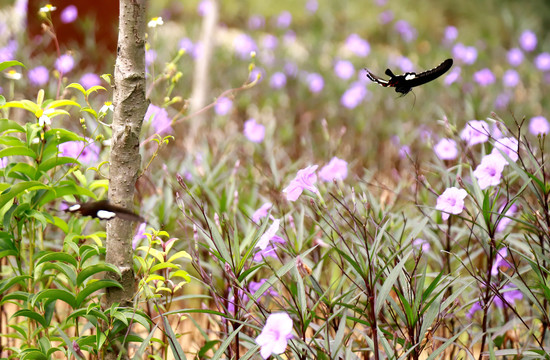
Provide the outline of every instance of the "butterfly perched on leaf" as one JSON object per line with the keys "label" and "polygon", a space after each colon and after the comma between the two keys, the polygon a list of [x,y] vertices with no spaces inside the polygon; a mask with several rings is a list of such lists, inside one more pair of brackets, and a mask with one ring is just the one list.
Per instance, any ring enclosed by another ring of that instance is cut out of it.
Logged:
{"label": "butterfly perched on leaf", "polygon": [[145,222],[144,218],[136,214],[129,210],[122,207],[111,204],[108,200],[99,200],[101,201],[96,201],[84,203],[71,204],[65,211],[72,213],[79,213],[84,216],[89,216],[103,220],[110,220],[116,217],[130,221],[141,222]]}
{"label": "butterfly perched on leaf", "polygon": [[441,76],[451,68],[453,64],[453,59],[447,59],[435,68],[419,73],[410,72],[400,75],[395,75],[390,69],[386,69],[385,74],[391,78],[388,80],[383,79],[373,74],[370,70],[366,69],[367,77],[372,81],[384,87],[394,87],[396,92],[401,93],[403,96],[410,92],[412,88],[429,82]]}

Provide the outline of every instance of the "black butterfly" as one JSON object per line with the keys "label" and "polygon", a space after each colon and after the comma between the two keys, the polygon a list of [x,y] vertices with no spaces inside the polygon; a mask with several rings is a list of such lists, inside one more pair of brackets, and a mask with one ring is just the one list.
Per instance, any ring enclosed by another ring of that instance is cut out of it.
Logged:
{"label": "black butterfly", "polygon": [[125,208],[113,205],[107,200],[102,200],[98,201],[71,205],[64,211],[73,213],[77,212],[84,216],[89,216],[103,220],[110,220],[116,217],[131,221],[142,222],[146,221],[142,217]]}
{"label": "black butterfly", "polygon": [[452,67],[453,61],[452,59],[447,59],[435,68],[423,72],[419,74],[412,72],[408,72],[402,75],[394,75],[390,69],[386,69],[385,74],[391,78],[389,80],[385,80],[375,75],[367,69],[365,69],[367,73],[367,77],[372,81],[384,87],[395,87],[395,91],[402,94],[402,96],[406,95],[414,87],[424,84],[433,80],[444,74],[446,72]]}

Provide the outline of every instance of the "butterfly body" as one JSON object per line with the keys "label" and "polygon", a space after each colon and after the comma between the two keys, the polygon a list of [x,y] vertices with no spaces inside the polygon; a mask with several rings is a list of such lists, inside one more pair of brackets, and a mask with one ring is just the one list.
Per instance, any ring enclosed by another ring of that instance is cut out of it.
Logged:
{"label": "butterfly body", "polygon": [[142,217],[125,208],[111,204],[108,200],[99,200],[101,201],[90,202],[79,204],[73,204],[64,211],[74,213],[79,213],[84,216],[89,216],[103,220],[110,220],[116,217],[131,221],[142,222],[146,221]]}
{"label": "butterfly body", "polygon": [[365,69],[367,73],[367,77],[372,81],[384,87],[394,87],[396,92],[400,93],[404,96],[413,89],[412,88],[434,80],[445,73],[452,67],[453,61],[452,59],[447,59],[436,67],[418,74],[413,72],[408,72],[401,75],[395,75],[390,69],[386,69],[385,74],[391,78],[388,80],[382,79],[371,72],[367,69]]}

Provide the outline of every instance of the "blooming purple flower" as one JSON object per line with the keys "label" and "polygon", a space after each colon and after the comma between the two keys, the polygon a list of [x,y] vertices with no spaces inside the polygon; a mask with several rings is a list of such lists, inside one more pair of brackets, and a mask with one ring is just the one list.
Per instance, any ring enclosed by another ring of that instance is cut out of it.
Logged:
{"label": "blooming purple flower", "polygon": [[476,72],[475,71],[473,78],[475,82],[482,86],[486,86],[491,84],[495,82],[495,77],[491,70],[487,68],[485,68]]}
{"label": "blooming purple flower", "polygon": [[168,134],[173,132],[173,129],[171,127],[171,119],[165,109],[152,104],[149,104],[148,108],[144,117],[144,122],[151,122],[152,125],[156,133],[163,134]]}
{"label": "blooming purple flower", "polygon": [[401,159],[404,159],[410,156],[411,152],[410,146],[406,145],[404,145],[400,147],[398,154]]}
{"label": "blooming purple flower", "polygon": [[342,79],[346,80],[352,77],[355,72],[355,69],[353,65],[350,61],[346,60],[340,60],[335,63],[334,68],[336,75]]}
{"label": "blooming purple flower", "polygon": [[62,23],[71,23],[75,21],[77,19],[78,15],[78,10],[75,5],[70,5],[66,7],[65,7],[60,14],[60,18]]}
{"label": "blooming purple flower", "polygon": [[263,80],[265,72],[263,68],[259,67],[256,67],[250,72],[248,80],[250,82],[256,81],[260,82]]}
{"label": "blooming purple flower", "polygon": [[322,76],[320,74],[316,73],[311,73],[306,76],[306,81],[308,84],[309,90],[313,93],[317,93],[321,91],[324,87],[324,80]]}
{"label": "blooming purple flower", "polygon": [[232,100],[226,97],[222,97],[217,100],[215,105],[214,107],[216,114],[221,115],[227,115],[230,111],[232,108],[233,104]]}
{"label": "blooming purple flower", "polygon": [[457,81],[460,77],[461,69],[460,67],[454,67],[445,78],[444,81],[445,85],[449,86],[450,85]]}
{"label": "blooming purple flower", "polygon": [[[503,291],[506,290],[511,289],[513,288],[509,285],[505,285],[502,289],[502,295],[508,304],[512,304],[512,305],[517,301],[515,300],[519,300],[523,299],[523,296],[520,290],[516,288],[514,288],[514,290],[507,291]],[[500,308],[504,308],[506,306],[503,302],[500,297],[496,296],[495,296],[494,300],[494,304],[498,307]]]}
{"label": "blooming purple flower", "polygon": [[35,86],[40,86],[44,85],[48,82],[49,78],[49,73],[47,68],[43,66],[39,66],[29,70],[28,74],[30,83]]}
{"label": "blooming purple flower", "polygon": [[286,195],[287,200],[291,201],[295,201],[302,194],[303,190],[308,190],[312,192],[317,194],[319,193],[318,189],[313,184],[318,180],[315,172],[319,165],[312,165],[298,171],[297,175],[291,182],[283,191]]}
{"label": "blooming purple flower", "polygon": [[470,309],[466,314],[466,317],[470,319],[472,318],[475,313],[476,312],[482,309],[481,303],[479,301],[475,303],[474,303]]}
{"label": "blooming purple flower", "polygon": [[380,23],[383,25],[387,24],[393,20],[394,18],[394,14],[391,10],[387,10],[380,13],[378,18]]}
{"label": "blooming purple flower", "polygon": [[491,275],[493,276],[497,276],[499,272],[499,268],[506,268],[510,267],[510,265],[506,259],[505,259],[507,255],[507,249],[508,248],[504,247],[497,252],[496,257],[491,269]]}
{"label": "blooming purple flower", "polygon": [[476,168],[473,173],[477,180],[480,188],[483,190],[491,186],[495,186],[499,184],[501,180],[502,172],[507,164],[506,161],[503,161],[503,157],[499,154],[499,155],[490,154],[483,157],[480,164]]}
{"label": "blooming purple flower", "polygon": [[517,66],[521,64],[524,58],[524,55],[522,51],[518,48],[514,48],[510,50],[509,50],[507,54],[507,59],[510,65],[515,66]]}
{"label": "blooming purple flower", "polygon": [[[255,294],[260,288],[263,284],[267,282],[267,279],[262,279],[258,282],[251,281],[249,284],[249,289],[250,293]],[[270,296],[274,297],[278,297],[279,295],[272,287],[268,287],[266,291],[263,293],[259,295],[258,299],[263,296],[267,292]]]}
{"label": "blooming purple flower", "polygon": [[316,12],[318,8],[318,4],[317,0],[308,0],[305,6],[307,11],[312,14]]}
{"label": "blooming purple flower", "polygon": [[[227,300],[228,300],[228,304],[227,309],[228,313],[232,314],[236,314],[235,307],[236,303],[235,296],[233,293]],[[249,298],[244,292],[242,289],[238,289],[237,292],[237,296],[239,300],[239,304],[243,305],[244,304],[248,303],[249,299]]]}
{"label": "blooming purple flower", "polygon": [[272,206],[272,202],[266,202],[258,209],[254,212],[252,216],[252,220],[253,222],[258,224],[260,219],[264,217],[268,216],[268,213]]}
{"label": "blooming purple flower", "polygon": [[456,27],[454,26],[447,26],[445,30],[444,37],[445,41],[451,43],[449,42],[453,42],[458,36],[458,31]]}
{"label": "blooming purple flower", "polygon": [[139,244],[141,239],[145,239],[148,237],[145,235],[146,223],[147,222],[142,222],[144,223],[141,223],[136,232],[133,238],[132,245],[133,250],[135,250]]}
{"label": "blooming purple flower", "polygon": [[360,82],[355,82],[345,91],[340,100],[340,102],[345,108],[352,109],[359,105],[365,98],[367,94],[367,91],[364,85]]}
{"label": "blooming purple flower", "polygon": [[274,72],[270,79],[270,86],[274,89],[278,89],[283,88],[286,84],[286,76],[284,73],[280,72]]}
{"label": "blooming purple flower", "polygon": [[284,66],[284,72],[287,76],[294,77],[298,74],[298,67],[295,63],[291,62],[286,62]]}
{"label": "blooming purple flower", "polygon": [[285,350],[287,346],[288,340],[292,338],[292,334],[293,322],[289,315],[285,313],[272,313],[267,319],[266,323],[259,336],[254,340],[261,348],[260,353],[263,359],[267,359],[272,354],[282,354]]}
{"label": "blooming purple flower", "polygon": [[145,62],[147,67],[153,64],[157,58],[157,53],[156,51],[152,49],[149,49],[145,51]]}
{"label": "blooming purple flower", "polygon": [[408,57],[403,56],[398,59],[397,63],[400,68],[402,72],[413,72],[414,68],[414,66],[412,62]]}
{"label": "blooming purple flower", "polygon": [[513,162],[517,161],[519,156],[518,155],[519,145],[517,139],[513,137],[509,137],[505,138],[502,138],[495,141],[494,147],[491,153],[497,156],[501,156],[504,163],[507,163],[507,161],[501,154],[501,152],[506,154]]}
{"label": "blooming purple flower", "polygon": [[278,231],[280,224],[280,220],[278,219],[274,219],[272,224],[270,226],[266,231],[260,238],[256,245],[256,247],[260,248],[261,249],[265,249],[274,236],[276,236],[276,232]]}
{"label": "blooming purple flower", "polygon": [[275,245],[275,243],[279,243],[284,244],[286,241],[278,235],[274,235],[269,241],[264,249],[260,249],[254,254],[253,261],[256,262],[260,262],[264,261],[264,259],[268,257],[277,258],[277,249]]}
{"label": "blooming purple flower", "polygon": [[413,248],[417,250],[422,250],[422,252],[426,252],[430,251],[431,246],[429,242],[426,240],[419,238],[418,238],[414,240],[412,244]]}
{"label": "blooming purple flower", "polygon": [[488,124],[484,121],[480,120],[470,120],[466,125],[460,134],[461,139],[465,141],[469,147],[477,144],[487,142],[490,133]]}
{"label": "blooming purple flower", "polygon": [[265,134],[265,126],[256,122],[255,119],[251,118],[244,123],[244,134],[248,140],[249,140],[256,143],[260,143],[263,141]]}
{"label": "blooming purple flower", "polygon": [[90,139],[88,139],[87,142],[79,141],[71,141],[62,143],[58,145],[58,149],[60,152],[60,156],[76,158],[80,163],[87,165],[92,165],[96,163],[99,158],[100,148]]}
{"label": "blooming purple flower", "polygon": [[204,16],[211,11],[213,5],[211,1],[212,0],[203,0],[198,4],[197,11],[200,16]]}
{"label": "blooming purple flower", "polygon": [[370,52],[370,45],[367,40],[363,39],[357,34],[353,33],[347,37],[345,44],[346,48],[356,55],[362,57],[366,57]]}
{"label": "blooming purple flower", "polygon": [[85,73],[80,79],[80,84],[86,89],[88,89],[94,86],[99,86],[101,83],[101,79],[97,74],[93,73]]}
{"label": "blooming purple flower", "polygon": [[[514,215],[517,210],[517,205],[513,203],[508,209],[505,214],[501,217],[496,228],[496,232],[501,232],[505,230],[506,228],[513,220],[510,218],[514,216]],[[499,213],[502,213],[506,205],[502,205],[499,209]]]}
{"label": "blooming purple flower", "polygon": [[287,11],[284,11],[278,15],[276,21],[276,26],[279,28],[288,28],[290,25],[292,21],[292,17],[291,13]]}
{"label": "blooming purple flower", "polygon": [[264,27],[265,23],[265,18],[261,15],[256,15],[258,14],[250,16],[250,17],[248,21],[248,27],[251,29],[256,30]]}
{"label": "blooming purple flower", "polygon": [[192,53],[194,49],[194,46],[193,41],[186,37],[180,40],[178,44],[179,48],[179,49],[183,49],[187,52],[185,53]]}
{"label": "blooming purple flower", "polygon": [[257,50],[257,46],[254,40],[247,34],[242,33],[236,36],[233,42],[234,49],[236,54],[242,59],[249,59],[252,52]]}
{"label": "blooming purple flower", "polygon": [[67,54],[63,54],[65,55],[62,55],[57,59],[55,63],[55,67],[61,74],[65,74],[71,71],[74,67],[75,63],[74,59],[71,55]]}
{"label": "blooming purple flower", "polygon": [[451,214],[459,214],[463,211],[464,205],[464,200],[467,196],[467,192],[463,189],[460,189],[455,187],[451,187],[446,189],[437,199],[436,210],[442,211],[442,219],[447,220]]}
{"label": "blooming purple flower", "polygon": [[504,86],[509,87],[515,87],[519,83],[520,79],[519,75],[516,70],[510,69],[504,73],[503,78],[503,82]]}
{"label": "blooming purple flower", "polygon": [[328,182],[335,180],[343,180],[347,177],[348,171],[347,167],[348,163],[344,160],[337,158],[338,157],[333,157],[328,164],[323,167],[319,172],[319,176],[323,181]]}
{"label": "blooming purple flower", "polygon": [[476,48],[472,46],[465,46],[465,45],[461,43],[457,43],[453,48],[452,52],[453,52],[454,57],[460,60],[464,63],[468,65],[472,64],[476,61],[478,53]]}
{"label": "blooming purple flower", "polygon": [[534,61],[535,65],[539,70],[544,71],[549,71],[550,69],[550,53],[544,52],[535,57]]}
{"label": "blooming purple flower", "polygon": [[546,118],[542,116],[538,116],[531,118],[529,124],[529,130],[531,134],[536,135],[548,134],[549,130],[550,130],[550,126]]}
{"label": "blooming purple flower", "polygon": [[532,51],[536,48],[537,42],[537,38],[535,34],[535,33],[530,30],[526,30],[520,35],[519,40],[520,45],[524,50],[528,52]]}
{"label": "blooming purple flower", "polygon": [[498,94],[496,98],[495,97],[494,105],[496,108],[501,109],[505,108],[508,104],[510,100],[510,95],[507,93],[500,93],[502,94]]}
{"label": "blooming purple flower", "polygon": [[277,47],[278,43],[278,38],[275,36],[271,34],[267,34],[262,37],[261,42],[262,48],[270,50],[274,50]]}
{"label": "blooming purple flower", "polygon": [[404,20],[400,20],[395,23],[395,28],[397,32],[401,35],[402,39],[406,42],[410,42],[417,38],[417,32],[415,28],[408,22]]}
{"label": "blooming purple flower", "polygon": [[455,141],[451,139],[443,138],[434,146],[434,151],[439,158],[443,160],[452,160],[456,158],[458,154],[458,150],[457,145]]}

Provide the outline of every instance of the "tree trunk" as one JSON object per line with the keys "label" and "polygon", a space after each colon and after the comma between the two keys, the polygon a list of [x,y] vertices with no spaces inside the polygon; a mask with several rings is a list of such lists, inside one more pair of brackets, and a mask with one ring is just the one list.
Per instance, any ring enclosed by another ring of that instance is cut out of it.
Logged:
{"label": "tree trunk", "polygon": [[[142,124],[148,104],[145,95],[145,48],[146,0],[119,0],[120,6],[119,31],[117,53],[114,75],[114,91],[113,98],[114,110],[112,128],[109,180],[109,198],[112,203],[129,209],[133,209],[134,195],[134,189],[141,163],[141,157],[139,153],[139,140]],[[117,280],[123,285],[123,289],[111,288],[107,291],[107,307],[116,302],[123,306],[131,304],[135,289],[134,281],[132,239],[134,232],[134,223],[116,218],[107,223],[106,261],[118,267],[121,271],[122,277]],[[107,353],[106,359],[114,359],[122,349],[114,349],[115,353]]]}

